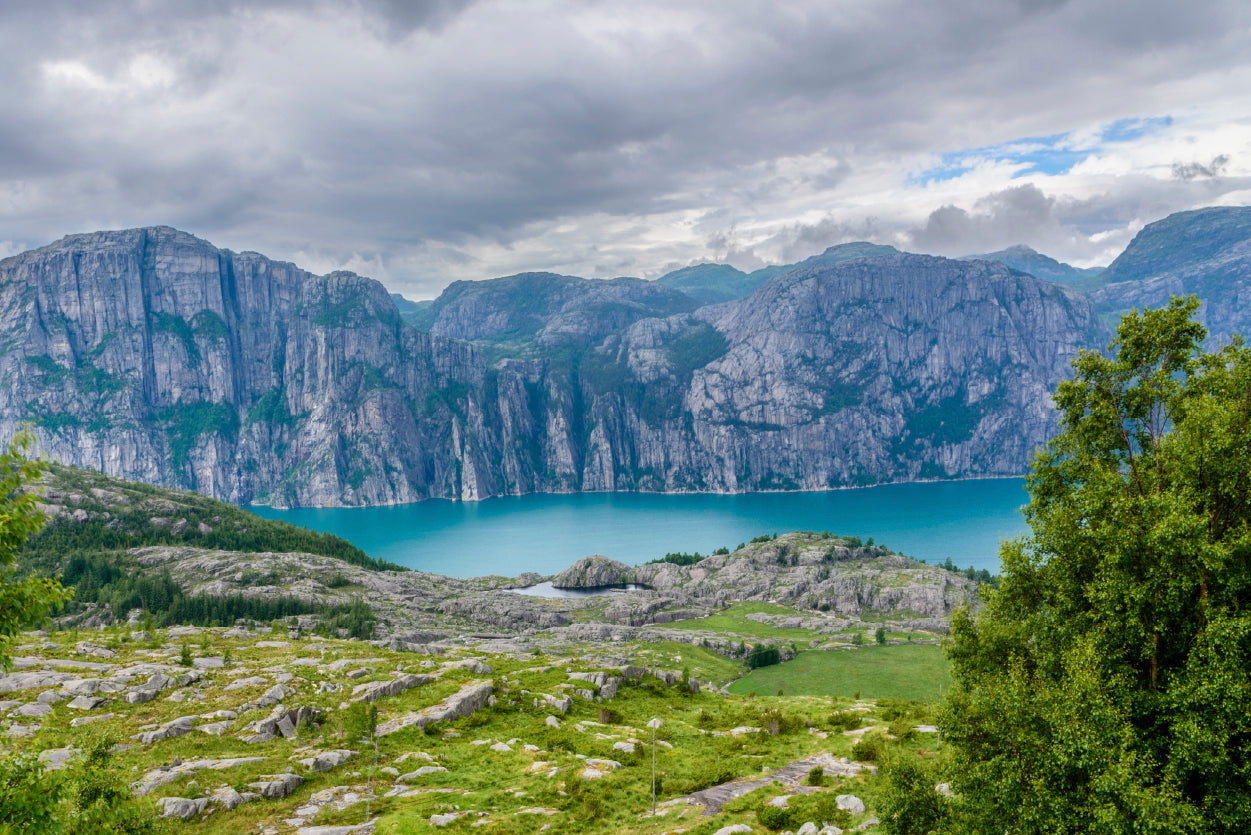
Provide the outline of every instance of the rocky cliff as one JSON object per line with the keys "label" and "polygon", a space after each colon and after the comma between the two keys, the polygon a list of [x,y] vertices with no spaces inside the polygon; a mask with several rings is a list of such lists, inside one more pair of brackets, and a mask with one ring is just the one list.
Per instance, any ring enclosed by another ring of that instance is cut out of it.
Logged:
{"label": "rocky cliff", "polygon": [[1079,347],[1105,344],[1107,331],[1082,296],[997,265],[894,254],[822,263],[777,275],[744,300],[699,308],[677,291],[631,279],[599,283],[541,273],[449,289],[447,297],[408,315],[429,318],[428,333],[406,324],[382,284],[347,272],[319,276],[254,253],[224,251],[181,231],[160,227],[70,237],[0,262],[0,432],[31,422],[45,450],[65,462],[242,502],[321,506],[396,503],[432,497],[467,499],[542,491],[818,489],[893,480],[1021,473],[1032,450],[1055,429],[1049,394]]}
{"label": "rocky cliff", "polygon": [[1143,228],[1124,251],[1097,280],[1103,285],[1092,290],[1089,297],[1111,322],[1130,309],[1163,306],[1174,295],[1195,294],[1203,301],[1199,316],[1209,331],[1209,344],[1226,344],[1233,333],[1251,334],[1251,207],[1214,207],[1193,211],[1176,213]]}

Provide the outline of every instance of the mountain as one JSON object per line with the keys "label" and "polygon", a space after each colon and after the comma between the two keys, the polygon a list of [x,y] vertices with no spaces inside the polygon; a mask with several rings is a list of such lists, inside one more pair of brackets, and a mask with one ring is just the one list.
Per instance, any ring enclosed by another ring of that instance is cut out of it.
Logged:
{"label": "mountain", "polygon": [[720,303],[745,297],[774,275],[787,270],[787,266],[766,267],[748,274],[727,264],[699,264],[677,270],[656,279],[656,283],[681,291],[702,305]]}
{"label": "mountain", "polygon": [[746,297],[774,276],[798,268],[834,264],[851,259],[899,253],[895,248],[864,242],[854,242],[830,247],[820,254],[809,258],[797,264],[769,266],[747,274],[727,264],[701,264],[680,269],[656,279],[656,283],[682,291],[701,304],[714,304]]}
{"label": "mountain", "polygon": [[1068,284],[1084,280],[1094,279],[1104,272],[1104,268],[1077,268],[1042,254],[1027,246],[1017,245],[995,252],[979,255],[966,256],[960,260],[979,260],[994,261],[1045,280]]}
{"label": "mountain", "polygon": [[511,345],[515,350],[530,344],[544,350],[593,341],[644,318],[661,317],[693,311],[699,304],[682,292],[636,278],[593,280],[547,273],[528,273],[480,281],[459,281],[452,284],[412,322],[438,336]]}
{"label": "mountain", "polygon": [[68,463],[244,503],[326,506],[585,490],[730,491],[836,487],[906,479],[1021,473],[1033,449],[1055,429],[1049,394],[1079,347],[1106,343],[1108,332],[1082,296],[997,265],[906,255],[856,258],[801,268],[776,276],[744,300],[697,309],[690,299],[663,285],[630,279],[592,281],[541,273],[453,286],[425,310],[428,333],[406,324],[382,284],[348,272],[318,276],[252,252],[234,253],[174,229],[160,227],[79,235],[0,261],[0,432],[31,422],[45,451]]}
{"label": "mountain", "polygon": [[411,325],[418,326],[425,321],[428,309],[434,304],[432,300],[413,301],[399,294],[391,293],[390,296],[403,320]]}
{"label": "mountain", "polygon": [[1099,279],[1100,284],[1088,293],[1099,311],[1111,322],[1130,309],[1162,306],[1172,295],[1197,294],[1203,302],[1200,317],[1209,330],[1210,343],[1227,342],[1231,333],[1251,334],[1251,207],[1215,207],[1176,213],[1144,227]]}

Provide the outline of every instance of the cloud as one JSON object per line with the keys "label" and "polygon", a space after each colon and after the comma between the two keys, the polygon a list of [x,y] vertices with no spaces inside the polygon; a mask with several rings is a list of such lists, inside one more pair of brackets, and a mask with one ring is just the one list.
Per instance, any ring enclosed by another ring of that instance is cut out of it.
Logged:
{"label": "cloud", "polygon": [[921,250],[946,254],[966,254],[972,252],[985,252],[1058,230],[1058,223],[1054,213],[1055,201],[1035,185],[1027,184],[1000,191],[977,200],[971,212],[953,205],[945,205],[931,212],[924,227],[908,232],[911,244]]}
{"label": "cloud", "polygon": [[0,7],[0,237],[45,242],[71,231],[159,223],[178,225],[222,245],[330,266],[358,265],[411,293],[432,293],[447,281],[541,268],[588,274],[657,274],[667,264],[726,257],[744,265],[796,260],[833,243],[864,237],[952,251],[1025,236],[1095,258],[1094,235],[1110,241],[1154,210],[1189,208],[1202,196],[1233,193],[1249,157],[1250,8],[1235,0],[1198,3],[1056,2],[911,4],[901,0],[851,5],[799,0],[769,7],[754,3],[481,0],[162,3],[159,15],[148,2],[54,2]]}
{"label": "cloud", "polygon": [[1172,167],[1173,176],[1177,179],[1189,181],[1198,178],[1213,178],[1220,177],[1226,169],[1230,161],[1230,157],[1224,153],[1215,157],[1206,165],[1194,162],[1184,164],[1175,162]]}

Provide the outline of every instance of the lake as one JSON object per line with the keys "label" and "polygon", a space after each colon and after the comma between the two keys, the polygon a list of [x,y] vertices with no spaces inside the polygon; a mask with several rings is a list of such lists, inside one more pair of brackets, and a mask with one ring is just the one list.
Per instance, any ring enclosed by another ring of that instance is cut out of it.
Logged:
{"label": "lake", "polygon": [[370,555],[418,570],[460,577],[494,574],[514,576],[527,571],[553,575],[588,554],[600,554],[634,565],[678,551],[708,553],[721,546],[731,548],[758,535],[804,530],[868,537],[901,553],[933,563],[950,558],[961,567],[972,566],[998,572],[998,543],[1025,530],[1019,508],[1028,501],[1023,478],[888,485],[839,491],[726,495],[595,493],[503,497],[474,502],[434,500],[390,507],[277,509],[250,507],[259,515],[338,535],[354,543]]}

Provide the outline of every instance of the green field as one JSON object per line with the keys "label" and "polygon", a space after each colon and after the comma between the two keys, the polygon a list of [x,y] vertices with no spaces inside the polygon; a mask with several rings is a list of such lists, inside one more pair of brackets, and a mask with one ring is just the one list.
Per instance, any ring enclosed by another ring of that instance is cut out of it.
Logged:
{"label": "green field", "polygon": [[800,614],[791,608],[773,603],[750,602],[734,604],[721,611],[706,617],[667,623],[664,627],[731,633],[742,636],[791,640],[806,640],[812,638],[815,633],[800,629],[784,629],[761,623],[748,619],[746,615],[754,613],[763,613],[776,615],[795,616]]}
{"label": "green field", "polygon": [[730,691],[737,694],[776,695],[780,689],[787,695],[810,695],[851,697],[858,691],[866,699],[899,698],[937,702],[940,685],[944,693],[951,689],[947,660],[941,647],[921,644],[902,644],[881,647],[867,646],[852,650],[806,651],[790,662],[758,669],[731,685]]}

